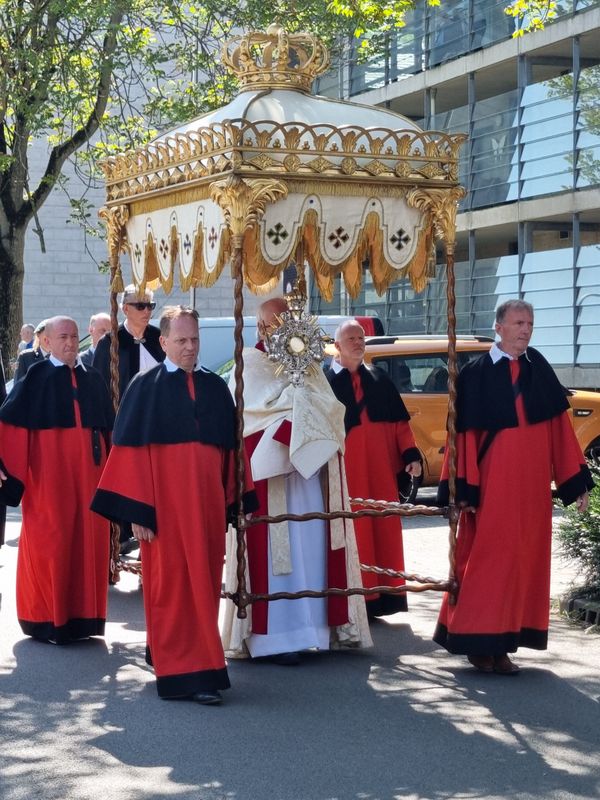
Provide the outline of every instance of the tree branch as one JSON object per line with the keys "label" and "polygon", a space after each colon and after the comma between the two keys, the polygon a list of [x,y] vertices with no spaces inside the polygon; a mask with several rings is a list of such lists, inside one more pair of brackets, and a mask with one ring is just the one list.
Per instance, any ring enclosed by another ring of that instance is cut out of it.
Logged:
{"label": "tree branch", "polygon": [[94,135],[98,129],[108,103],[110,86],[113,73],[113,57],[117,46],[118,32],[125,13],[123,7],[119,4],[112,13],[102,47],[102,59],[94,106],[85,124],[76,131],[69,139],[53,148],[50,154],[44,175],[28,201],[24,203],[19,213],[20,221],[23,224],[30,219],[36,209],[40,208],[51,192],[66,160]]}

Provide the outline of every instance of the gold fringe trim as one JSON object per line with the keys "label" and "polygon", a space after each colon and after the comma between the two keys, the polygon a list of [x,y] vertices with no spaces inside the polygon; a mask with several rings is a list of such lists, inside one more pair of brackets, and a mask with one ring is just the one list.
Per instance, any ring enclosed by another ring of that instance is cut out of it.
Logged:
{"label": "gold fringe trim", "polygon": [[131,201],[129,207],[130,217],[137,216],[159,210],[174,208],[183,205],[202,201],[210,198],[210,185],[217,180],[222,180],[224,176],[220,174],[213,176],[213,180],[197,185],[192,188],[169,187],[169,189],[159,195],[153,194],[141,199]]}
{"label": "gold fringe trim", "polygon": [[[399,269],[385,259],[383,235],[379,215],[372,211],[366,217],[364,226],[359,233],[356,246],[343,262],[333,265],[324,258],[320,245],[320,229],[317,211],[308,209],[299,227],[290,255],[279,263],[272,264],[263,257],[260,245],[258,224],[245,230],[243,246],[243,264],[245,284],[253,294],[267,294],[277,286],[282,272],[292,262],[299,246],[303,246],[306,260],[312,270],[320,292],[326,301],[333,300],[334,278],[341,273],[348,294],[354,299],[360,294],[363,277],[363,263],[368,257],[374,287],[378,295],[382,295],[391,283],[401,278],[408,278],[415,291],[421,293],[435,273],[435,267],[431,259],[434,236],[433,222],[428,214],[423,215],[426,227],[420,231],[414,255],[404,267]],[[214,285],[231,259],[231,233],[227,228],[223,228],[219,242],[219,251],[214,271],[208,272],[204,259],[204,232],[199,228],[196,232],[191,272],[186,278],[178,266],[180,288],[185,291],[194,286],[208,288]],[[167,281],[161,277],[154,239],[149,236],[145,254],[143,286],[156,281],[168,294],[172,290],[175,271],[178,262],[179,246],[177,229],[172,226],[170,235],[171,257],[171,271]]]}

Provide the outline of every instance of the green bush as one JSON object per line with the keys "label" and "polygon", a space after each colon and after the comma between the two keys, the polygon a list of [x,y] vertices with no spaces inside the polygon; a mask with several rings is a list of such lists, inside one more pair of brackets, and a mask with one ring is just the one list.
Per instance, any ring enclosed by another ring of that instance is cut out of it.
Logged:
{"label": "green bush", "polygon": [[567,558],[580,563],[583,584],[577,592],[577,596],[600,598],[600,467],[596,464],[589,464],[596,486],[591,492],[589,505],[587,511],[581,514],[577,511],[574,504],[565,509],[565,515],[558,528],[558,536],[562,552]]}

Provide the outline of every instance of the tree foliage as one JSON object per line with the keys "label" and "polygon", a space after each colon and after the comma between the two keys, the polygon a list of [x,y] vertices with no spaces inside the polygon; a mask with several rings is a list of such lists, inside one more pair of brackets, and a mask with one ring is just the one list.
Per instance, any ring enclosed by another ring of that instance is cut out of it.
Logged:
{"label": "tree foliage", "polygon": [[[16,346],[16,334],[22,319],[23,250],[26,229],[61,178],[66,160],[77,160],[77,168],[92,173],[98,157],[144,144],[160,130],[189,119],[228,100],[234,83],[219,67],[218,50],[232,30],[263,29],[278,20],[290,30],[313,30],[332,44],[351,35],[362,37],[367,44],[377,42],[377,35],[404,24],[405,12],[422,2],[434,6],[441,0],[310,0],[294,1],[234,0],[157,0],[0,0],[0,346],[6,359]],[[42,140],[48,144],[47,162],[39,175],[31,173],[29,159],[32,142]],[[512,13],[522,17],[528,8],[552,7],[550,0],[520,1]],[[73,198],[75,215],[88,220],[86,204]]]}
{"label": "tree foliage", "polygon": [[600,467],[596,464],[591,470],[597,487],[590,492],[590,501],[587,511],[581,515],[572,505],[566,508],[564,518],[559,526],[558,533],[561,549],[566,557],[577,562],[581,569],[581,578],[584,584],[576,593],[600,598]]}
{"label": "tree foliage", "polygon": [[[578,79],[577,88],[579,128],[597,138],[600,133],[600,66],[591,66],[582,70]],[[577,168],[590,185],[600,184],[600,159],[596,157],[598,147],[590,147],[586,149],[580,149],[574,162],[573,154],[566,154],[565,158],[572,168]],[[549,81],[550,96],[571,102],[574,95],[574,82],[572,73],[568,73],[557,77]]]}

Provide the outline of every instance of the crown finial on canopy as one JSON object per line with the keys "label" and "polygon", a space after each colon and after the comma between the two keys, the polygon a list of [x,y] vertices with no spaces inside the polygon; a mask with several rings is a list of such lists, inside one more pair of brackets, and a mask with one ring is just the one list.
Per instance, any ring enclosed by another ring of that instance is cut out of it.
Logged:
{"label": "crown finial on canopy", "polygon": [[243,36],[234,37],[224,45],[222,59],[227,68],[237,76],[242,91],[258,88],[284,88],[310,92],[314,78],[328,68],[330,62],[329,51],[316,36],[308,33],[288,33],[281,25],[274,23],[269,26],[265,32],[251,32]]}

